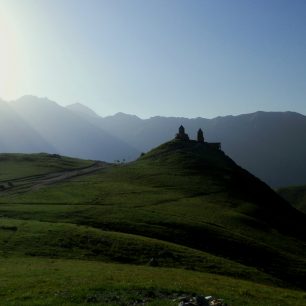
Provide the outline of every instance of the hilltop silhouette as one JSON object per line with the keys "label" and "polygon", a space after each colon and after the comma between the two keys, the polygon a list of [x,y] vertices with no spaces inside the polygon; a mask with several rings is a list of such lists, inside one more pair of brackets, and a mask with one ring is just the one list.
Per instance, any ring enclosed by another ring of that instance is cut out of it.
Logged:
{"label": "hilltop silhouette", "polygon": [[236,116],[219,117],[212,119],[199,118],[154,117],[147,119],[142,119],[134,115],[119,113],[113,116],[101,117],[87,107],[79,103],[71,105],[65,108],[47,99],[43,99],[31,96],[27,96],[9,103],[0,100],[0,152],[18,152],[25,153],[46,152],[107,161],[122,160],[130,161],[136,159],[140,154],[171,138],[181,124],[194,136],[200,128],[204,131],[206,142],[218,141],[222,143],[222,148],[238,163],[273,187],[279,187],[293,185],[301,185],[306,183],[306,145],[304,138],[306,131],[306,117],[300,114],[292,112],[259,112]]}

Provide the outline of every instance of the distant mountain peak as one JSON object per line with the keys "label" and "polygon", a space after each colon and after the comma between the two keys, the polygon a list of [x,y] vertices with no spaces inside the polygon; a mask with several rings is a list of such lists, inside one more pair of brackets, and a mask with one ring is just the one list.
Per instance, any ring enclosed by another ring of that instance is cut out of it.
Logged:
{"label": "distant mountain peak", "polygon": [[119,112],[113,115],[104,117],[104,119],[114,119],[124,121],[124,120],[127,121],[142,121],[142,119],[135,115],[123,113],[124,112]]}
{"label": "distant mountain peak", "polygon": [[141,119],[135,115],[123,113],[124,112],[119,112],[115,114],[114,117],[129,118],[134,118]]}
{"label": "distant mountain peak", "polygon": [[67,106],[66,107],[66,108],[76,113],[93,117],[98,117],[98,115],[90,108],[78,102]]}
{"label": "distant mountain peak", "polygon": [[40,97],[32,95],[24,95],[22,96],[15,101],[27,101],[31,100],[32,101],[34,100],[39,101],[37,100],[43,101],[41,100],[47,101],[54,102],[49,99],[50,98],[44,97]]}
{"label": "distant mountain peak", "polygon": [[11,103],[24,104],[46,104],[59,106],[60,105],[46,97],[39,97],[32,95],[25,95],[19,98],[14,101],[11,101]]}

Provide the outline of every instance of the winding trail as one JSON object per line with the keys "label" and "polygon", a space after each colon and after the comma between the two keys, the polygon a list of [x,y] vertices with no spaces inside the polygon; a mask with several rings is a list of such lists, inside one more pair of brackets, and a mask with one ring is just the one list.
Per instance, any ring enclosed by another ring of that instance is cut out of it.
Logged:
{"label": "winding trail", "polygon": [[96,161],[93,165],[86,167],[78,168],[70,170],[65,170],[57,172],[50,173],[39,175],[25,177],[17,179],[14,179],[12,185],[8,185],[12,180],[8,181],[2,181],[1,184],[7,184],[8,187],[0,191],[0,194],[7,193],[23,193],[32,190],[37,190],[48,185],[54,184],[63,181],[76,177],[89,174],[108,167],[112,165],[105,162]]}

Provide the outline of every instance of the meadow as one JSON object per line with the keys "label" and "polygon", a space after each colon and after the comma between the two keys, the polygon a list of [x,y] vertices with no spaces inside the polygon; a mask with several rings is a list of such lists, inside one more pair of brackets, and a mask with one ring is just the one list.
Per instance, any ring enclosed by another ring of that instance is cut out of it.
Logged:
{"label": "meadow", "polygon": [[[0,159],[1,184],[5,186],[0,195],[0,239],[1,299],[5,305],[136,305],[145,301],[146,305],[178,305],[175,299],[184,294],[216,295],[231,305],[306,305],[306,268],[305,215],[295,210],[267,186],[238,166],[221,151],[210,150],[194,142],[187,144],[174,141],[160,146],[131,163],[107,165],[88,173],[57,181],[49,185],[38,185],[37,181],[51,174],[91,167],[96,162],[73,159],[45,154],[33,155],[2,155]],[[33,176],[36,185],[33,189]]]}

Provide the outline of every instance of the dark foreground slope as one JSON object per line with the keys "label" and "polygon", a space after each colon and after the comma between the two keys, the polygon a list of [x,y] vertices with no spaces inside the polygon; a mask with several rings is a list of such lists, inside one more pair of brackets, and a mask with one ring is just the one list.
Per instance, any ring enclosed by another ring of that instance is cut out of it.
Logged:
{"label": "dark foreground slope", "polygon": [[[0,232],[1,260],[10,266],[2,271],[7,279],[16,265],[23,274],[18,278],[23,281],[32,268],[42,265],[41,271],[49,271],[54,266],[54,274],[48,274],[48,288],[55,286],[60,278],[71,279],[77,288],[82,283],[81,291],[77,293],[79,303],[85,303],[86,297],[80,297],[81,292],[93,291],[98,305],[118,305],[105,302],[104,290],[110,288],[120,295],[117,291],[146,286],[146,291],[150,284],[155,288],[171,290],[175,287],[183,290],[201,292],[201,288],[225,297],[235,305],[257,305],[262,296],[269,296],[268,305],[289,305],[286,297],[294,294],[261,285],[248,285],[240,279],[268,285],[305,289],[306,277],[305,216],[293,208],[266,185],[238,166],[221,151],[210,149],[205,145],[194,142],[171,141],[158,147],[132,163],[108,166],[89,174],[84,174],[37,189],[31,188],[21,191],[13,188],[1,191],[0,204]],[[91,278],[83,271],[86,264],[98,280],[100,289],[91,281],[78,283],[74,278],[79,274],[86,279]],[[304,295],[296,293],[297,305],[303,305]],[[52,299],[51,306],[55,299],[68,299],[66,293],[62,291],[57,297]],[[126,268],[118,267],[100,262],[124,263]],[[152,258],[156,269],[140,267],[149,263]],[[163,302],[151,305],[174,305]],[[159,276],[161,288],[157,286]],[[71,275],[66,271],[72,268]],[[124,271],[120,274],[117,269]],[[174,285],[169,287],[166,283]]]}
{"label": "dark foreground slope", "polygon": [[222,202],[222,207],[225,209],[229,207],[236,211],[242,212],[260,223],[265,223],[270,226],[285,234],[294,235],[303,239],[306,227],[305,222],[305,216],[292,207],[272,190],[271,188],[251,174],[239,166],[222,151],[211,149],[206,145],[193,141],[189,142],[173,141],[160,146],[138,160],[135,164],[158,168],[159,171],[168,170],[170,175],[187,177],[188,181],[180,187],[188,194],[198,196],[210,194],[219,194],[226,195]]}

